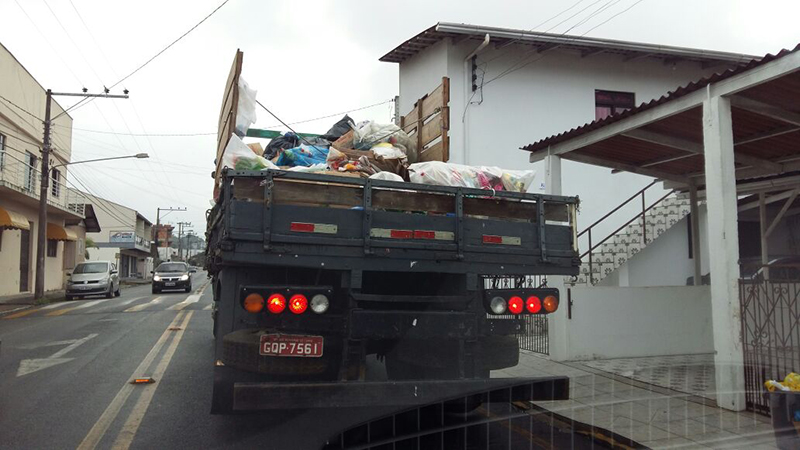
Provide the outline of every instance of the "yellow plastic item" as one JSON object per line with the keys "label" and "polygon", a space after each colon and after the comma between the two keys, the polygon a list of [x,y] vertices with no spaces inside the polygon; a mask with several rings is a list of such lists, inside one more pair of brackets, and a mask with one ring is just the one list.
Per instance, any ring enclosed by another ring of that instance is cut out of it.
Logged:
{"label": "yellow plastic item", "polygon": [[764,383],[764,384],[766,388],[769,392],[782,391],[787,391],[790,390],[781,384],[781,383],[774,380],[769,380]]}
{"label": "yellow plastic item", "polygon": [[792,372],[787,375],[782,383],[787,388],[792,391],[800,391],[800,374]]}

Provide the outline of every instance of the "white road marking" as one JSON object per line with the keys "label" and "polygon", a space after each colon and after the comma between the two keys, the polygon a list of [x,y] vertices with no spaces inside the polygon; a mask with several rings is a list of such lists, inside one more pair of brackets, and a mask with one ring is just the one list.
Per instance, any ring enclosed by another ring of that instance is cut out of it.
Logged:
{"label": "white road marking", "polygon": [[141,311],[151,306],[154,306],[161,303],[163,301],[163,297],[159,296],[150,301],[150,302],[139,305],[134,306],[123,311],[124,312],[136,312]]}
{"label": "white road marking", "polygon": [[210,304],[203,308],[204,311],[208,311],[213,309],[212,308],[213,304]]}
{"label": "white road marking", "polygon": [[[115,420],[124,404],[131,393],[136,387],[126,381],[123,386],[97,421],[78,447],[78,450],[90,450],[94,449],[103,437],[111,424]],[[136,369],[131,376],[131,379],[142,376],[149,367],[168,339],[174,332],[169,329],[178,326],[185,313],[184,311],[180,311]]]}
{"label": "white road marking", "polygon": [[68,305],[72,303],[62,302],[57,302],[59,303],[55,303],[41,307],[39,310],[46,310]]}
{"label": "white road marking", "polygon": [[20,365],[17,372],[17,377],[25,375],[66,362],[73,360],[75,358],[64,358],[65,355],[99,334],[93,333],[83,338],[69,341],[60,341],[44,345],[63,345],[68,343],[69,345],[46,358],[32,359],[28,359],[20,361]]}
{"label": "white road marking", "polygon": [[62,315],[66,313],[81,309],[87,308],[103,302],[107,301],[107,299],[100,299],[102,300],[87,301],[77,305],[71,308],[63,309],[58,310],[47,314],[47,316],[57,316]]}
{"label": "white road marking", "polygon": [[148,385],[143,386],[143,391],[119,433],[112,447],[115,450],[127,450],[130,446],[149,406],[151,402],[159,383],[162,379],[193,314],[193,311],[189,311],[186,315],[184,320],[172,341],[151,376],[156,380],[156,384]]}
{"label": "white road marking", "polygon": [[200,300],[201,294],[193,294],[188,296],[185,300],[172,306],[166,309],[171,310],[177,310],[179,311],[184,309],[191,304],[198,302]]}

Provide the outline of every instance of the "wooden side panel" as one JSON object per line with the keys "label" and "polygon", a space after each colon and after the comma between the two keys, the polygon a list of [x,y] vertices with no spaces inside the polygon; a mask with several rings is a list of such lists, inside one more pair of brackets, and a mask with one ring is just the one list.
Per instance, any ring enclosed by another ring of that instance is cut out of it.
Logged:
{"label": "wooden side panel", "polygon": [[432,161],[436,160],[447,162],[449,158],[449,107],[450,93],[449,78],[443,77],[440,85],[417,101],[411,112],[401,117],[400,127],[411,136],[416,138],[420,161]]}
{"label": "wooden side panel", "polygon": [[218,122],[218,132],[216,158],[217,162],[215,178],[215,183],[218,183],[220,171],[222,166],[222,158],[224,150],[235,128],[239,92],[238,87],[238,83],[242,68],[243,60],[243,51],[237,50],[226,84]]}

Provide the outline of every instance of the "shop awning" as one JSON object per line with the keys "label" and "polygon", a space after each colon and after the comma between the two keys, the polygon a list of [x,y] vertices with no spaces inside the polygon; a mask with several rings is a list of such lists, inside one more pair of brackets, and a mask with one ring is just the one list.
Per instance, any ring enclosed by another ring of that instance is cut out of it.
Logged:
{"label": "shop awning", "polygon": [[68,241],[77,241],[77,236],[74,232],[56,224],[48,223],[47,226],[47,240]]}
{"label": "shop awning", "polygon": [[0,229],[12,229],[29,230],[30,228],[27,218],[21,214],[5,208],[0,208]]}

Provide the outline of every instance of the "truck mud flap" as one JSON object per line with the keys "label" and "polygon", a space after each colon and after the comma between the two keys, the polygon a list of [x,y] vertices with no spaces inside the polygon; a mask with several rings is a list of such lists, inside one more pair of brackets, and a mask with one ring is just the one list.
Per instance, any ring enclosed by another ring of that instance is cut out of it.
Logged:
{"label": "truck mud flap", "polygon": [[307,383],[234,383],[234,411],[245,411],[322,408],[393,407],[401,409],[435,403],[448,402],[466,397],[508,401],[559,400],[568,398],[569,382],[567,377],[548,377],[544,378],[505,378],[478,380],[404,381],[372,382]]}

